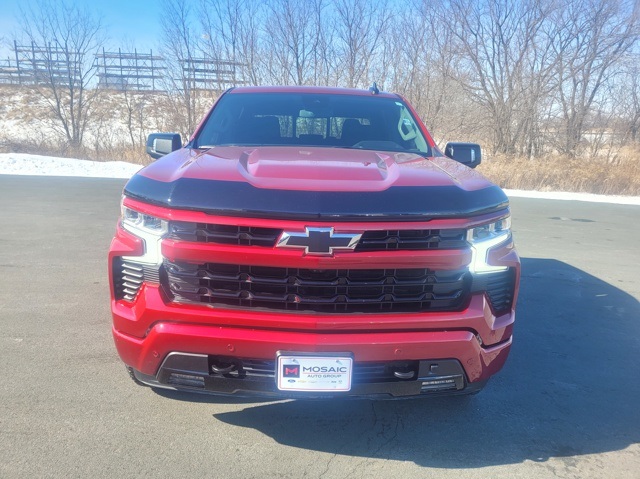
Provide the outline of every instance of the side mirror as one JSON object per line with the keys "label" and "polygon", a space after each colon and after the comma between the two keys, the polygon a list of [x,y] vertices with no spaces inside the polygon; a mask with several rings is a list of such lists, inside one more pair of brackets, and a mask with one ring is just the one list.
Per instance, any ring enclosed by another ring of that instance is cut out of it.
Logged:
{"label": "side mirror", "polygon": [[471,143],[451,142],[446,145],[444,152],[446,156],[471,168],[474,168],[481,163],[481,148],[479,144]]}
{"label": "side mirror", "polygon": [[157,159],[165,155],[182,148],[182,144],[181,135],[177,133],[155,133],[148,136],[146,146],[146,151],[148,155],[155,159]]}

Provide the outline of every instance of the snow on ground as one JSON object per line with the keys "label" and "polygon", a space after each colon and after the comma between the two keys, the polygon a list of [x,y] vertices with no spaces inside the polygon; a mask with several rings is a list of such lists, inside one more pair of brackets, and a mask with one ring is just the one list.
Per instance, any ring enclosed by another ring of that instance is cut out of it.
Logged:
{"label": "snow on ground", "polygon": [[581,201],[586,202],[605,203],[629,205],[640,205],[640,196],[634,196],[599,195],[586,193],[562,192],[548,192],[528,191],[504,189],[505,193],[510,197],[536,198],[539,199],[564,200]]}
{"label": "snow on ground", "polygon": [[[106,162],[98,162],[83,160],[14,153],[0,154],[0,174],[51,176],[97,177],[110,178],[129,178],[141,168],[142,166],[120,161]],[[640,205],[640,197],[626,196],[610,196],[582,193],[560,192],[545,192],[512,190],[506,189],[505,193],[511,197],[518,197],[559,200],[567,200],[617,204]]]}
{"label": "snow on ground", "polygon": [[54,176],[94,177],[113,178],[129,178],[143,166],[120,161],[104,162],[99,162],[66,158],[60,158],[27,154],[8,153],[0,155],[0,174]]}

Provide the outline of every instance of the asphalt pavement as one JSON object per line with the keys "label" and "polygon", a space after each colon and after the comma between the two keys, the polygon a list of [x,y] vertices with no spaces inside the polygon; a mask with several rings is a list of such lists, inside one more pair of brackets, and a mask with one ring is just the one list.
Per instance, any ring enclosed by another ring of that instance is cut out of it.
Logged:
{"label": "asphalt pavement", "polygon": [[506,366],[477,397],[396,401],[345,400],[323,401],[262,401],[160,392],[137,386],[128,378],[111,339],[106,253],[117,220],[123,180],[0,176],[0,478],[28,477],[361,478],[379,477],[402,478],[640,478],[640,248],[640,207],[567,201],[512,199],[513,229],[524,266],[513,349]]}

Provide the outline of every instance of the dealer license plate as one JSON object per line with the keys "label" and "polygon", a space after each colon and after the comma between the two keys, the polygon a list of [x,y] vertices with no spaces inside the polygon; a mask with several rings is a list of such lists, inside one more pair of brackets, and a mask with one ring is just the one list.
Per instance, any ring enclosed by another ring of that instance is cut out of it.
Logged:
{"label": "dealer license plate", "polygon": [[351,356],[343,353],[334,355],[309,355],[293,353],[279,353],[277,357],[277,386],[279,390],[290,391],[327,392],[350,391],[352,379],[353,360]]}

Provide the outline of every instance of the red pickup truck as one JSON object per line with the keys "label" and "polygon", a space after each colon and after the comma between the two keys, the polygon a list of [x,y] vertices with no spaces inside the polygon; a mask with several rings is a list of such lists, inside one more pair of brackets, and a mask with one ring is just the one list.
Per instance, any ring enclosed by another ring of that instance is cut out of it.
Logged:
{"label": "red pickup truck", "polygon": [[146,151],[157,160],[132,177],[124,188],[121,217],[109,253],[113,334],[118,352],[135,382],[153,387],[214,393],[295,397],[325,397],[348,396],[401,397],[476,393],[504,364],[511,346],[520,268],[511,233],[509,204],[504,192],[473,169],[482,159],[479,145],[466,143],[448,144],[443,155],[411,106],[401,96],[380,91],[306,87],[233,88],[222,94],[184,147],[179,134],[150,134]]}

